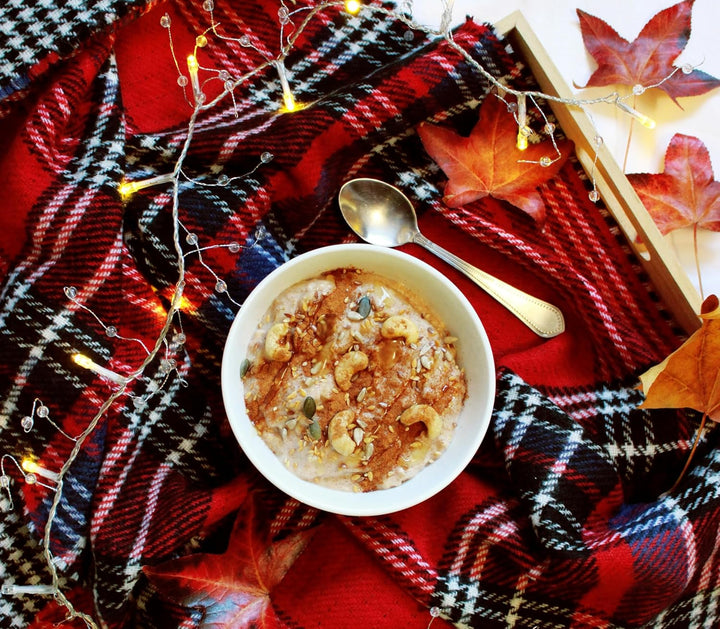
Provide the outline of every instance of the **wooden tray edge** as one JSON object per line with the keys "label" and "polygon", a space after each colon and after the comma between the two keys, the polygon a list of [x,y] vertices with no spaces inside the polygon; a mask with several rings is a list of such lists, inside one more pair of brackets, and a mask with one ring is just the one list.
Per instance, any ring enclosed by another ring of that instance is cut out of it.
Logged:
{"label": "wooden tray edge", "polygon": [[[605,145],[598,147],[593,142],[596,132],[587,115],[579,108],[556,102],[547,101],[567,137],[574,142],[577,157],[588,176],[593,171],[597,188],[606,206],[617,222],[663,301],[680,326],[689,334],[699,327],[700,296],[690,281],[671,248],[662,235],[627,178]],[[498,35],[506,39],[527,64],[543,92],[563,98],[573,98],[574,96],[521,12],[517,11],[500,20],[495,26]]]}

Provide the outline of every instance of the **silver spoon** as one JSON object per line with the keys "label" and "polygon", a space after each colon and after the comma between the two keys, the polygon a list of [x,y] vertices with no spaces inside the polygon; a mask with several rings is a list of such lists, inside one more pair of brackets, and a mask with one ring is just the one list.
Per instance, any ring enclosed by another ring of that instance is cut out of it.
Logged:
{"label": "silver spoon", "polygon": [[429,240],[420,233],[414,208],[408,198],[396,187],[378,180],[367,178],[350,180],[342,186],[339,195],[339,205],[343,216],[352,230],[362,239],[372,244],[393,247],[412,242],[425,248],[466,275],[522,321],[539,336],[549,338],[564,332],[565,325],[562,313],[557,307],[528,294],[475,267]]}

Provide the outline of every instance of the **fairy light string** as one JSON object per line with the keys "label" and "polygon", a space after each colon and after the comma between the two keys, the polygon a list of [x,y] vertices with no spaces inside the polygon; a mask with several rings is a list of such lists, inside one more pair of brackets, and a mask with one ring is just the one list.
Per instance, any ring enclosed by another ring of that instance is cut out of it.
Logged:
{"label": "fairy light string", "polygon": [[[697,65],[687,64],[674,68],[668,75],[656,83],[646,86],[634,85],[630,94],[622,95],[616,91],[594,98],[562,97],[537,90],[521,90],[515,89],[498,79],[477,61],[470,52],[455,41],[451,29],[453,0],[441,0],[443,8],[438,29],[433,29],[419,24],[412,19],[411,14],[406,16],[380,6],[372,5],[363,5],[362,10],[373,11],[398,20],[414,30],[419,30],[430,36],[442,39],[501,94],[514,96],[518,104],[530,99],[546,123],[544,131],[551,138],[556,154],[554,158],[547,155],[536,162],[542,166],[549,166],[560,157],[554,137],[555,128],[552,123],[548,123],[547,118],[536,100],[543,100],[578,108],[585,112],[596,105],[606,104],[614,106],[620,111],[649,129],[654,129],[656,125],[655,120],[631,107],[626,102],[649,89],[658,87],[668,80],[679,71],[688,74],[696,69]],[[521,151],[525,149],[534,132],[526,123],[526,119],[521,119],[515,115],[518,126],[517,148]],[[590,201],[597,202],[600,198],[592,169],[591,178],[592,189],[588,194]],[[594,163],[598,157],[597,150],[602,143],[595,142]],[[509,111],[514,115],[517,109],[509,107]],[[594,127],[593,118],[589,118]],[[519,162],[528,162],[520,158]]]}
{"label": "fairy light string", "polygon": [[[190,117],[187,135],[174,171],[173,186],[173,205],[172,210],[173,238],[178,269],[178,279],[174,289],[171,305],[168,311],[163,325],[153,347],[135,370],[126,376],[118,378],[115,382],[119,385],[103,402],[85,429],[76,439],[72,449],[57,475],[52,502],[49,509],[44,531],[42,546],[46,563],[51,579],[51,584],[43,587],[41,591],[36,590],[30,591],[14,584],[9,584],[1,591],[5,594],[51,594],[59,604],[65,607],[67,611],[66,619],[80,619],[90,628],[96,629],[97,626],[92,617],[75,609],[71,602],[59,587],[60,578],[51,548],[52,528],[63,493],[64,478],[81,451],[86,439],[91,435],[104,415],[115,402],[124,395],[129,384],[142,375],[146,367],[153,361],[164,346],[176,314],[179,310],[185,284],[185,271],[184,254],[180,241],[179,200],[179,171],[189,149],[199,109],[197,106]],[[3,466],[0,483],[5,484],[6,475]],[[27,473],[18,465],[25,478],[27,483]]]}
{"label": "fairy light string", "polygon": [[[167,30],[169,47],[177,73],[176,81],[191,109],[183,141],[172,172],[134,181],[123,181],[117,188],[123,202],[140,191],[156,186],[172,184],[171,200],[172,237],[177,275],[170,303],[153,346],[149,349],[142,340],[120,336],[115,326],[107,325],[79,300],[77,290],[66,286],[65,296],[94,317],[108,336],[119,340],[140,343],[146,354],[139,365],[124,375],[101,365],[82,353],[76,353],[72,358],[79,368],[88,369],[107,381],[111,390],[83,431],[76,437],[67,434],[49,416],[48,408],[37,398],[33,404],[32,411],[20,420],[24,432],[31,432],[36,418],[46,419],[74,445],[59,470],[49,470],[34,458],[26,457],[20,462],[9,453],[0,457],[0,489],[6,492],[12,509],[11,477],[5,471],[6,462],[17,468],[26,483],[42,486],[53,494],[43,534],[42,547],[51,581],[48,585],[4,583],[0,588],[2,595],[50,595],[66,609],[66,620],[80,619],[90,628],[98,627],[92,617],[78,610],[61,590],[57,566],[51,547],[54,521],[62,498],[65,477],[82,450],[85,442],[114,403],[126,395],[140,411],[149,400],[128,390],[131,384],[142,378],[147,367],[161,355],[158,372],[163,376],[161,383],[150,396],[160,390],[177,366],[173,353],[186,342],[179,318],[185,299],[186,258],[192,254],[215,281],[214,291],[226,297],[236,306],[241,305],[229,295],[225,281],[204,261],[203,252],[216,247],[225,247],[233,254],[242,249],[238,243],[202,245],[197,236],[187,229],[180,218],[180,180],[196,186],[228,185],[270,162],[274,156],[268,152],[262,153],[256,166],[247,174],[233,178],[221,173],[214,184],[188,177],[182,170],[194,136],[198,116],[229,96],[237,117],[235,89],[260,73],[271,70],[277,72],[280,89],[280,105],[276,115],[290,114],[314,103],[299,103],[293,94],[285,63],[296,42],[310,22],[320,13],[332,9],[341,8],[351,16],[366,11],[402,23],[410,29],[444,41],[472,68],[494,86],[518,124],[517,147],[521,153],[537,135],[529,123],[528,101],[544,122],[543,132],[551,141],[556,157],[544,156],[537,163],[547,167],[560,157],[555,138],[555,125],[546,116],[538,101],[555,102],[585,110],[599,104],[609,104],[651,129],[656,125],[652,119],[628,105],[627,100],[660,85],[678,71],[690,74],[695,68],[687,63],[656,84],[648,86],[635,85],[630,95],[622,96],[617,92],[591,99],[565,98],[537,91],[513,89],[494,76],[454,39],[451,31],[453,0],[441,0],[442,11],[438,30],[414,22],[411,2],[403,4],[399,11],[376,4],[364,4],[356,0],[334,0],[291,10],[281,0],[278,12],[280,47],[275,56],[255,45],[248,33],[235,38],[222,34],[214,17],[213,0],[204,0],[202,7],[210,16],[210,26],[196,37],[194,50],[185,57],[185,69],[178,60],[172,36],[170,15],[161,16],[160,26]],[[208,34],[256,51],[264,59],[239,77],[233,77],[225,70],[203,68],[198,61],[198,49],[208,46]],[[223,88],[219,94],[207,101],[200,72],[211,72],[209,79],[222,80]],[[594,202],[600,199],[591,171],[592,187],[588,197]],[[602,138],[598,135],[595,140],[595,163]],[[442,613],[434,606],[430,611],[431,621]]]}

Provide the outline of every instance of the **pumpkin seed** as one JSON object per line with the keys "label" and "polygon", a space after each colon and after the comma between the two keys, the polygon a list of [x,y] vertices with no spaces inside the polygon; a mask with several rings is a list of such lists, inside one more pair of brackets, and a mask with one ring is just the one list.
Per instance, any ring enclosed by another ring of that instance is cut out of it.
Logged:
{"label": "pumpkin seed", "polygon": [[316,420],[311,422],[307,429],[309,435],[311,439],[316,440],[320,439],[322,432],[319,422]]}
{"label": "pumpkin seed", "polygon": [[308,419],[312,419],[316,411],[316,404],[314,399],[311,395],[304,398],[303,407],[303,413]]}
{"label": "pumpkin seed", "polygon": [[370,298],[367,296],[363,296],[359,301],[357,311],[361,318],[364,319],[369,315],[372,309]]}
{"label": "pumpkin seed", "polygon": [[242,362],[240,366],[240,378],[244,378],[244,377],[247,373],[250,367],[250,363],[249,359],[245,358]]}
{"label": "pumpkin seed", "polygon": [[318,318],[316,325],[317,336],[320,341],[324,342],[330,334],[332,330],[333,324],[332,319],[325,314],[323,314]]}
{"label": "pumpkin seed", "polygon": [[361,444],[363,439],[364,433],[363,429],[359,427],[355,427],[353,431],[353,440],[357,445]]}

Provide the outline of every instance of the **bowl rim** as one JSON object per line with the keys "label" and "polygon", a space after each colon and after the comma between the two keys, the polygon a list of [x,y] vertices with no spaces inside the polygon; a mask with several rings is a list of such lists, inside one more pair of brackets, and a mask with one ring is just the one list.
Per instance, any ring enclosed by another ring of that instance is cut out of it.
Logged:
{"label": "bowl rim", "polygon": [[[226,338],[221,365],[221,387],[226,414],[238,444],[255,468],[271,483],[288,495],[307,505],[332,513],[351,516],[372,516],[396,512],[421,503],[442,490],[460,475],[475,454],[489,427],[495,396],[495,368],[490,343],[479,316],[465,295],[442,273],[422,260],[400,250],[361,243],[322,246],[299,255],[280,265],[259,282],[246,299],[236,315]],[[466,358],[462,363],[468,377],[468,391],[471,385],[484,388],[483,400],[476,399],[483,391],[477,391],[472,409],[468,406],[469,394],[459,418],[452,440],[442,455],[411,478],[393,488],[357,493],[325,487],[298,477],[284,465],[263,441],[245,411],[243,387],[239,373],[249,339],[256,328],[257,323],[278,294],[298,282],[316,276],[323,271],[348,266],[362,268],[363,261],[371,266],[385,262],[408,273],[413,266],[417,275],[428,275],[441,290],[447,291],[447,299],[456,300],[474,333],[481,350],[472,352],[473,364],[469,371]],[[460,424],[476,426],[458,441]],[[471,418],[464,417],[472,410],[477,414]]]}

